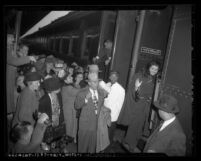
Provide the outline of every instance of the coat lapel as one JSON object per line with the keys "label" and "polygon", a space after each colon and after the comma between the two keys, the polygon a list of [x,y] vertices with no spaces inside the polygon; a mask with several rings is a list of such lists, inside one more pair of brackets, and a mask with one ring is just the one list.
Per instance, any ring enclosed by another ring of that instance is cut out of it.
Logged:
{"label": "coat lapel", "polygon": [[97,115],[99,118],[101,107],[102,109],[103,98],[104,100],[102,93],[101,94],[100,90],[98,90],[98,111]]}

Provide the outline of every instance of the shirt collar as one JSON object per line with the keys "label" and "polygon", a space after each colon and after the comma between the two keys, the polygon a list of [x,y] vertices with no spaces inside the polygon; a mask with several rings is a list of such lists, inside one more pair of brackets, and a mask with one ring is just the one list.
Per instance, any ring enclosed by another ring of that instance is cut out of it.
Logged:
{"label": "shirt collar", "polygon": [[166,127],[176,119],[175,115],[174,117],[168,120],[164,121],[164,122],[161,128],[160,127],[160,131]]}
{"label": "shirt collar", "polygon": [[92,90],[94,89],[89,88],[89,89],[92,94],[93,97],[94,95],[94,91],[95,91],[95,94],[98,99],[98,91],[96,90]]}

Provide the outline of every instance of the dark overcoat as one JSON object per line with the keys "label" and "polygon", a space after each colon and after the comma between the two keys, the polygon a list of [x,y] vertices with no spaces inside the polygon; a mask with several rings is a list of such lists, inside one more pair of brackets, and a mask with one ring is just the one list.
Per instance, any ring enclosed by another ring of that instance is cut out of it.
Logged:
{"label": "dark overcoat", "polygon": [[[61,136],[65,135],[65,127],[63,111],[62,101],[61,92],[60,92],[56,95],[58,96],[58,100],[60,107],[59,125],[60,126],[53,128],[52,126],[48,126],[45,132],[44,137],[44,142],[50,142],[56,138],[63,137]],[[38,112],[42,113],[46,113],[49,117],[50,120],[52,120],[52,112],[51,101],[49,96],[46,92],[45,94],[39,101],[39,107]]]}
{"label": "dark overcoat", "polygon": [[66,134],[71,137],[76,138],[77,132],[77,124],[76,111],[74,107],[75,97],[76,99],[77,94],[79,91],[79,89],[74,87],[71,85],[67,86],[63,86],[62,89],[61,93],[62,95],[63,109],[64,113],[64,117],[66,128]]}
{"label": "dark overcoat", "polygon": [[[136,146],[138,141],[142,135],[144,130],[148,130],[148,118],[150,109],[151,99],[153,94],[154,88],[154,81],[150,78],[142,77],[144,76],[140,73],[139,73],[134,76],[134,77],[132,81],[129,86],[128,91],[126,95],[125,100],[118,119],[117,123],[123,125],[128,126],[127,132],[125,138],[125,142],[129,144],[129,145],[133,150]],[[139,92],[139,97],[142,97],[136,103],[135,98],[136,98],[135,87],[135,82],[138,77],[142,83]]]}
{"label": "dark overcoat", "polygon": [[180,124],[178,120],[176,119],[161,131],[159,131],[159,127],[155,129],[155,130],[152,134],[148,139],[144,149],[145,154],[148,150],[152,150],[156,152],[157,153],[164,153],[169,156],[185,156],[186,148],[186,137]]}
{"label": "dark overcoat", "polygon": [[81,109],[81,112],[79,120],[78,141],[78,152],[83,153],[94,153],[96,152],[97,138],[97,123],[100,112],[101,107],[103,106],[104,96],[102,92],[103,91],[98,90],[98,109],[97,116],[95,113],[94,106],[92,98],[89,98],[88,102],[86,104],[85,102],[85,98],[88,92],[90,92],[88,87],[81,89],[81,90],[78,94],[75,100],[75,109]]}
{"label": "dark overcoat", "polygon": [[23,121],[27,121],[29,122],[34,126],[35,124],[35,120],[33,116],[34,113],[37,109],[38,111],[39,100],[38,102],[38,97],[36,96],[36,92],[28,88],[30,87],[25,87],[20,95],[17,103],[17,107],[12,124],[13,127],[16,123]]}

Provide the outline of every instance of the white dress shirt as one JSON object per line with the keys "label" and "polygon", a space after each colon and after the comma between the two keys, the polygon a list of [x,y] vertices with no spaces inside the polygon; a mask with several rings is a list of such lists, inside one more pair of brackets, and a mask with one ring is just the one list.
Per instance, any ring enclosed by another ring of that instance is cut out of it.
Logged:
{"label": "white dress shirt", "polygon": [[[92,95],[92,100],[94,97],[94,89],[93,91],[90,87],[89,90],[90,91]],[[95,95],[98,101],[98,92],[99,91],[95,90]],[[85,97],[85,103],[88,103],[88,101]]]}
{"label": "white dress shirt", "polygon": [[110,92],[107,97],[108,98],[105,98],[104,102],[104,106],[108,107],[111,111],[111,121],[113,122],[117,121],[118,117],[122,107],[124,101],[125,95],[125,89],[117,82],[115,83],[111,86]]}
{"label": "white dress shirt", "polygon": [[159,131],[161,131],[171,123],[175,120],[176,117],[174,115],[174,117],[168,120],[164,121],[164,122]]}

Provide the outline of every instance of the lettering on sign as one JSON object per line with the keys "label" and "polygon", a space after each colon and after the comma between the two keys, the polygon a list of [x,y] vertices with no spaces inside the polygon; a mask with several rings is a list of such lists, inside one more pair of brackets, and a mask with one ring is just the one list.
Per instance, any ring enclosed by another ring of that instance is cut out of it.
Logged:
{"label": "lettering on sign", "polygon": [[145,47],[141,47],[141,53],[146,53],[156,55],[161,55],[161,50],[154,49]]}

